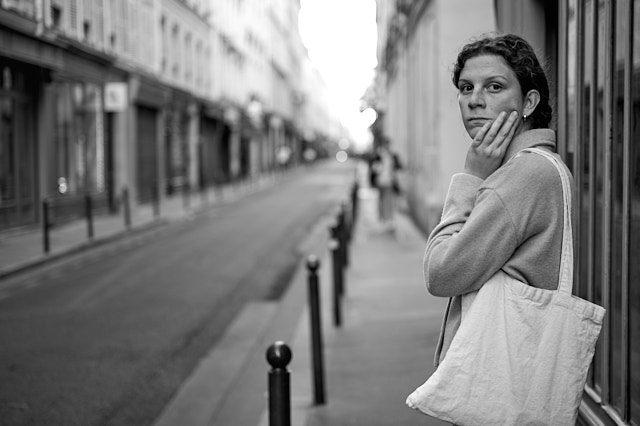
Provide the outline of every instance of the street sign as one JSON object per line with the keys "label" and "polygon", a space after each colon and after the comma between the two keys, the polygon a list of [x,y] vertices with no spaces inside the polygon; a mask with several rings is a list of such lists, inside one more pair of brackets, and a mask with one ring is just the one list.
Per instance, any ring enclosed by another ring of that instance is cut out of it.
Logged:
{"label": "street sign", "polygon": [[108,82],[105,87],[105,112],[120,112],[125,111],[128,105],[127,92],[127,83],[121,82]]}

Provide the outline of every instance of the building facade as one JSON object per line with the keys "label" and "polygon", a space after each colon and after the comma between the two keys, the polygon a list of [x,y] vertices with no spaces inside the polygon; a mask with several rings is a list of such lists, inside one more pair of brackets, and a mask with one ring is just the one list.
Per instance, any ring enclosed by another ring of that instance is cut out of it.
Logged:
{"label": "building facade", "polygon": [[285,165],[302,161],[302,148],[314,142],[305,135],[326,134],[334,124],[329,114],[324,121],[307,120],[309,111],[328,108],[322,97],[305,92],[309,87],[302,70],[308,60],[297,29],[299,0],[0,0],[0,230],[37,223],[41,218],[40,206],[43,198],[74,198],[91,194],[96,205],[116,209],[126,188],[134,207],[184,192],[241,179],[250,179],[285,166],[277,153],[290,152]]}
{"label": "building facade", "polygon": [[559,9],[552,8],[558,15],[558,57],[557,61],[558,107],[558,131],[563,153],[576,179],[580,211],[577,231],[580,238],[576,287],[579,295],[604,306],[608,313],[590,374],[581,412],[582,425],[640,424],[640,291],[640,271],[637,260],[640,256],[640,132],[637,128],[640,124],[640,2],[631,0],[583,1],[567,0],[560,3]]}
{"label": "building facade", "polygon": [[458,50],[469,38],[496,29],[492,0],[477,0],[472,2],[461,0],[405,1],[377,0],[378,64],[374,97],[366,97],[365,101],[378,112],[378,117],[373,132],[390,138],[394,149],[398,151],[406,166],[404,186],[407,190],[408,201],[414,216],[424,229],[430,229],[438,222],[451,175],[462,170],[468,139],[461,122],[457,104],[457,91],[451,81],[450,66],[454,63]]}
{"label": "building facade", "polygon": [[[607,313],[588,378],[578,418],[579,425],[640,425],[640,269],[636,260],[640,257],[640,124],[640,2],[636,0],[564,0],[560,1],[530,0],[516,1],[496,0],[488,5],[480,1],[493,14],[487,21],[488,30],[517,33],[529,40],[546,65],[556,114],[552,125],[557,132],[559,152],[573,173],[576,183],[579,212],[576,232],[578,236],[574,293],[607,308]],[[438,86],[439,80],[425,82],[411,76],[407,69],[405,83],[383,80],[386,84],[383,89],[376,87],[376,93],[387,92],[379,101],[388,108],[379,129],[395,140],[406,139],[414,152],[425,152],[434,143],[426,138],[416,140],[403,136],[403,132],[411,132],[411,123],[422,121],[441,121],[451,107],[439,91],[422,91],[423,84]],[[446,166],[451,160],[463,161],[466,148],[455,145],[458,130],[449,126],[438,137],[434,156],[442,165],[433,172],[438,176],[428,176],[432,183],[411,186],[410,198],[443,199],[443,184],[449,180],[452,170]],[[429,51],[442,35],[434,30],[417,41],[411,31],[411,22],[428,22],[431,18],[410,1],[390,2],[379,1],[379,8],[392,10],[391,14],[408,11],[406,30],[398,44],[410,55],[413,45],[421,42]],[[406,85],[421,97],[439,96],[439,110],[419,111],[398,109],[396,115],[408,114],[409,118],[390,119],[390,108],[406,108],[413,104],[410,96],[402,97],[401,84]],[[436,219],[424,220],[429,214],[422,203],[413,201],[411,210],[428,233]],[[420,183],[421,168],[434,169],[429,156],[421,154],[409,178]],[[436,26],[455,26],[455,43],[464,43],[467,34],[457,34],[466,24],[442,20]],[[452,59],[438,61],[430,65],[444,74]],[[408,68],[421,66],[418,56],[404,62]],[[383,69],[404,67],[402,59],[395,59],[395,65]],[[437,7],[441,2],[431,0],[422,8]],[[401,107],[394,106],[394,95],[400,98]],[[434,72],[420,74],[430,81]],[[469,8],[470,2],[457,6]],[[386,27],[393,33],[393,24]]]}

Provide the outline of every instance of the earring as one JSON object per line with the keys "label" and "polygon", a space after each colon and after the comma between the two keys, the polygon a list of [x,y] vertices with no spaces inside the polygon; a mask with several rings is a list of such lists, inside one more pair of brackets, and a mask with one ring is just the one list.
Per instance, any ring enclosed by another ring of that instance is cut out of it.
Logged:
{"label": "earring", "polygon": [[522,119],[523,117],[523,122],[526,122],[527,118],[527,115],[525,114],[524,113]]}

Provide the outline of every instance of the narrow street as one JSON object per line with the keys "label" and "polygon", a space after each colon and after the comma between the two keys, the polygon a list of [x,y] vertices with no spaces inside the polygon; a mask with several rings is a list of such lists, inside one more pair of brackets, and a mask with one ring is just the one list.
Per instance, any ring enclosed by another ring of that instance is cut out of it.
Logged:
{"label": "narrow street", "polygon": [[0,425],[141,425],[150,423],[204,354],[215,344],[235,315],[249,301],[279,298],[302,255],[298,246],[315,223],[345,199],[354,177],[353,163],[342,164],[331,161],[285,177],[273,186],[232,203],[215,206],[193,218],[152,232],[131,237],[85,253],[82,257],[45,270],[11,278],[19,290],[0,302]]}

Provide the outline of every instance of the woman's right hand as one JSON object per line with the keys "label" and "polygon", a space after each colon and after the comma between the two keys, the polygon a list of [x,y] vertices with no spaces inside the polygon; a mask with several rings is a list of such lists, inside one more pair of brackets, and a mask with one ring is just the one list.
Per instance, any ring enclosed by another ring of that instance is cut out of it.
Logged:
{"label": "woman's right hand", "polygon": [[478,177],[484,180],[500,167],[507,149],[515,133],[517,126],[518,116],[518,111],[513,111],[507,116],[507,112],[501,112],[493,122],[487,122],[476,135],[467,153],[465,164],[464,172]]}

